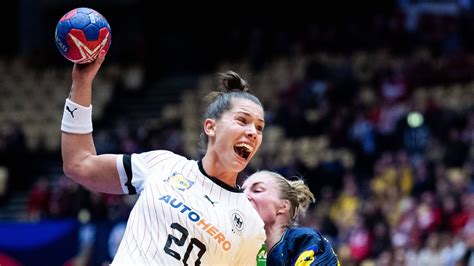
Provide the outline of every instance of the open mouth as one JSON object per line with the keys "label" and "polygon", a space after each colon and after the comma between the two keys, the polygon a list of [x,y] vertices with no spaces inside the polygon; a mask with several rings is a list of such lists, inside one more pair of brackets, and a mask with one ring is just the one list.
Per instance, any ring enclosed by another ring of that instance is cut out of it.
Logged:
{"label": "open mouth", "polygon": [[248,159],[250,155],[253,150],[253,147],[245,143],[238,143],[234,146],[234,150],[238,155],[246,160]]}

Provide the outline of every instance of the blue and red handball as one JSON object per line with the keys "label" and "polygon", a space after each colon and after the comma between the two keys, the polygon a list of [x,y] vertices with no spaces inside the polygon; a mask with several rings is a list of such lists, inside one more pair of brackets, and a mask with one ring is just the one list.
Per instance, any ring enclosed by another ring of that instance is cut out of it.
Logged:
{"label": "blue and red handball", "polygon": [[89,8],[82,7],[80,8],[75,8],[64,15],[60,20],[57,25],[55,33],[55,42],[57,47],[63,56],[72,62],[80,64],[90,63],[96,59],[101,50],[108,51],[111,41],[111,29],[109,24],[105,18],[101,14],[94,10]]}

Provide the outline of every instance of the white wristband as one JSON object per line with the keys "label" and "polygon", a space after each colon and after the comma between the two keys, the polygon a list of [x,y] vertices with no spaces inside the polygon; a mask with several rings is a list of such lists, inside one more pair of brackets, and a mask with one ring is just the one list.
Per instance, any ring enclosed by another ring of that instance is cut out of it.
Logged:
{"label": "white wristband", "polygon": [[92,123],[92,105],[85,107],[76,103],[72,101],[67,98],[65,103],[62,121],[61,126],[61,130],[64,132],[80,134],[87,134],[93,132]]}

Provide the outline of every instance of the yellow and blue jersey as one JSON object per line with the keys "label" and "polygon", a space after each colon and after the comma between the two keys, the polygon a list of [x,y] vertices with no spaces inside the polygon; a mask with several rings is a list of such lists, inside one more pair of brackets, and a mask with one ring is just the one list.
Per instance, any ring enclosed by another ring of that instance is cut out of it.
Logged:
{"label": "yellow and blue jersey", "polygon": [[333,250],[331,245],[328,240],[323,237],[318,231],[312,228],[300,227],[288,228],[278,243],[272,247],[267,256],[267,265],[294,265],[298,266],[315,265],[339,265],[337,257]]}

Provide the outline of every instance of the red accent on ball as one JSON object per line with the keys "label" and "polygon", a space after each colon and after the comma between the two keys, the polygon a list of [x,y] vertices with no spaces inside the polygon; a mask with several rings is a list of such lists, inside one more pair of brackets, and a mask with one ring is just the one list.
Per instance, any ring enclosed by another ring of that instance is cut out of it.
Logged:
{"label": "red accent on ball", "polygon": [[63,21],[69,19],[74,16],[77,12],[77,9],[74,9],[70,11],[63,16],[60,20],[61,21]]}
{"label": "red accent on ball", "polygon": [[[108,50],[109,45],[111,40],[110,33],[107,28],[103,28],[99,30],[99,36],[97,40],[91,40],[87,41],[83,31],[75,29],[72,29],[69,33],[67,37],[67,43],[70,48],[66,56],[72,61],[76,63],[88,63],[94,61],[102,49]],[[108,39],[104,42],[105,37]]]}

